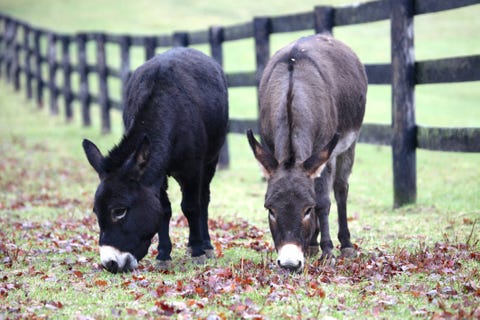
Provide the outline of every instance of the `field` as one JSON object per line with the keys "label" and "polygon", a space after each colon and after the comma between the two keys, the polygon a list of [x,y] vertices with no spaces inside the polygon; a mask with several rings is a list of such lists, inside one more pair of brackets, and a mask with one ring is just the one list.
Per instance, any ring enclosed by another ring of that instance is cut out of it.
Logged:
{"label": "field", "polygon": [[[160,271],[155,267],[155,243],[134,273],[112,275],[99,266],[97,221],[91,211],[93,195],[98,179],[84,157],[80,142],[84,137],[95,141],[104,153],[120,140],[122,129],[119,114],[113,113],[113,133],[101,136],[97,118],[91,128],[82,127],[78,118],[67,124],[62,117],[53,117],[17,92],[1,78],[0,86],[0,318],[63,318],[67,319],[154,318],[166,317],[223,319],[246,318],[262,319],[403,318],[480,318],[480,154],[417,151],[418,202],[393,211],[391,152],[390,148],[360,144],[350,184],[349,223],[354,242],[360,254],[355,260],[338,260],[336,267],[322,266],[313,257],[302,274],[292,275],[277,270],[263,200],[265,185],[243,135],[229,135],[231,168],[217,173],[212,185],[211,220],[210,229],[218,258],[202,266],[192,265],[186,253],[187,227],[179,206],[179,189],[172,180],[169,193],[174,213],[171,235],[174,245],[172,270]],[[247,21],[255,15],[273,15],[307,11],[321,1],[306,1],[293,8],[287,2],[263,1],[216,1],[200,2],[191,0],[152,2],[146,0],[130,1],[62,1],[2,0],[0,12],[7,13],[36,25],[59,31],[100,30],[118,33],[170,33],[175,30],[200,30],[211,24],[229,25]],[[418,60],[480,53],[480,42],[474,40],[480,29],[480,9],[480,5],[415,18],[415,54]],[[469,83],[417,86],[415,99],[417,120],[421,125],[480,127],[480,83]],[[335,29],[335,35],[353,47],[364,62],[385,62],[390,60],[389,23],[379,22]],[[390,123],[390,89],[386,86],[370,86],[368,95],[366,123]],[[230,71],[254,70],[254,55],[251,40],[225,44],[225,70]],[[250,118],[256,116],[255,90],[243,88],[230,90],[231,116]],[[300,34],[274,35],[272,41],[272,52]],[[336,212],[333,205],[330,222],[332,237],[337,233]],[[336,6],[350,1],[322,1]]]}

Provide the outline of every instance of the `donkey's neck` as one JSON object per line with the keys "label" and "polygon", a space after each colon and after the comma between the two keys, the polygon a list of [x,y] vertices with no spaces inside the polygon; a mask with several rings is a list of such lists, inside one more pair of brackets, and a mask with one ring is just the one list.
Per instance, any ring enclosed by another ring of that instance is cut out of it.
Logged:
{"label": "donkey's neck", "polygon": [[108,172],[112,172],[116,171],[122,167],[134,154],[141,142],[144,137],[139,134],[135,134],[131,131],[126,134],[124,134],[120,142],[111,149],[108,154],[104,159],[103,165]]}
{"label": "donkey's neck", "polygon": [[169,150],[162,150],[167,146],[162,146],[158,141],[158,136],[156,137],[148,134],[143,130],[139,130],[135,127],[134,127],[124,135],[118,145],[111,149],[108,155],[104,160],[104,166],[108,172],[113,172],[119,170],[124,164],[135,156],[135,153],[146,136],[148,137],[150,144],[150,153],[148,163],[143,175],[142,180],[145,184],[150,184],[154,183],[160,179],[163,179],[167,172]]}

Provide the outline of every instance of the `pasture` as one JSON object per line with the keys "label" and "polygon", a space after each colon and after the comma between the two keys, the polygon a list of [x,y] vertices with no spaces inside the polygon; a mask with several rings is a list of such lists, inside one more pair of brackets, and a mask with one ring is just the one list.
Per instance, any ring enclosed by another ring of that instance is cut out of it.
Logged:
{"label": "pasture", "polygon": [[[192,265],[186,253],[187,227],[179,207],[180,191],[172,180],[169,191],[173,212],[171,237],[174,243],[172,270],[160,271],[155,268],[155,242],[137,272],[113,275],[101,269],[97,247],[98,227],[91,205],[98,178],[85,159],[81,145],[82,137],[95,141],[104,153],[120,140],[122,129],[119,113],[114,112],[112,134],[100,135],[98,114],[93,107],[93,127],[82,128],[78,115],[72,123],[65,123],[62,116],[55,118],[25,99],[23,92],[16,93],[3,77],[0,86],[0,318],[159,318],[163,317],[224,319],[241,318],[325,318],[399,318],[480,317],[480,196],[480,154],[417,151],[418,200],[416,204],[393,210],[391,148],[360,144],[357,148],[356,163],[350,180],[349,221],[352,238],[360,253],[359,258],[338,262],[335,268],[324,266],[312,259],[302,274],[292,275],[277,270],[263,199],[266,184],[260,179],[260,173],[244,135],[229,135],[231,168],[218,172],[213,181],[210,230],[218,258],[202,266]],[[0,11],[39,26],[69,32],[96,30],[150,34],[202,29],[213,24],[229,25],[249,20],[255,15],[274,15],[305,11],[318,4],[344,5],[346,1],[304,1],[297,7],[272,1],[245,1],[241,4],[223,1],[165,1],[153,4],[149,1],[94,1],[71,2],[18,0],[0,2]],[[480,5],[415,18],[415,55],[418,60],[480,53],[480,43],[474,39],[480,28]],[[480,127],[480,83],[423,85],[416,88],[417,122],[423,125]],[[335,29],[335,35],[353,48],[364,62],[387,62],[390,58],[388,21]],[[369,86],[365,123],[390,123],[390,90],[388,86]],[[226,71],[254,70],[253,44],[244,40],[224,46],[224,62]],[[254,88],[237,88],[230,91],[231,117],[248,118],[256,117],[256,97]],[[271,53],[300,34],[273,36]],[[332,206],[330,226],[336,246],[336,208]],[[139,53],[135,67],[142,63]]]}

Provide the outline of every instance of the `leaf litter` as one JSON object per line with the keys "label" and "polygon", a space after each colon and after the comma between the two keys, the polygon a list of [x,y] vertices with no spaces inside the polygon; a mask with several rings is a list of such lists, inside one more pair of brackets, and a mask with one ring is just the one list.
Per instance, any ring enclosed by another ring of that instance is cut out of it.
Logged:
{"label": "leaf litter", "polygon": [[[155,268],[153,251],[141,264],[138,271],[122,275],[121,282],[108,281],[101,276],[103,272],[96,261],[96,247],[95,220],[86,218],[66,221],[58,219],[49,223],[23,223],[11,221],[9,217],[1,216],[0,224],[10,228],[0,232],[0,253],[2,264],[2,280],[0,286],[0,300],[6,300],[13,292],[28,291],[28,285],[23,285],[23,278],[37,278],[46,283],[63,281],[57,273],[37,269],[37,258],[48,256],[57,261],[74,285],[89,287],[93,290],[107,290],[112,286],[119,287],[126,291],[137,304],[122,311],[121,315],[142,316],[170,316],[182,314],[186,318],[208,317],[212,305],[222,312],[214,312],[220,319],[233,317],[263,319],[279,304],[289,304],[295,306],[292,318],[313,318],[323,311],[321,304],[325,300],[337,301],[329,307],[354,314],[358,306],[349,305],[341,295],[329,291],[329,286],[351,287],[366,299],[373,296],[370,315],[378,316],[402,302],[398,294],[385,293],[381,287],[392,285],[394,291],[426,302],[434,306],[434,311],[409,306],[412,315],[423,315],[434,318],[461,318],[467,316],[478,317],[480,296],[478,273],[461,273],[464,263],[480,263],[477,248],[471,245],[446,241],[429,246],[422,246],[411,252],[403,248],[388,250],[379,247],[365,253],[358,247],[359,257],[349,260],[339,259],[333,268],[313,259],[299,276],[280,271],[275,265],[269,234],[242,220],[236,222],[219,220],[212,221],[212,237],[218,256],[225,258],[231,256],[227,251],[242,248],[256,252],[260,259],[233,259],[226,265],[211,263],[195,269],[193,273],[184,278],[176,268],[162,272]],[[12,309],[5,303],[0,308],[0,314],[23,317],[38,316],[45,312],[57,312],[65,307],[66,303],[61,301],[36,301],[37,308],[27,307],[32,301],[25,300]],[[429,284],[407,283],[400,285],[392,281],[395,277],[421,275],[427,278]],[[303,298],[314,298],[318,306],[305,303]],[[256,296],[260,291],[265,294],[263,301]],[[248,232],[237,232],[233,230],[251,230]],[[145,300],[145,305],[153,304],[148,308],[142,307]]]}
{"label": "leaf litter", "polygon": [[[78,319],[92,319],[104,314],[83,314],[75,309],[75,301],[62,300],[61,295],[46,299],[35,298],[33,294],[39,282],[43,286],[72,287],[80,294],[100,294],[116,289],[126,293],[129,303],[119,303],[111,309],[108,318],[141,317],[156,318],[178,316],[183,318],[224,319],[236,318],[255,319],[268,319],[273,313],[278,317],[294,319],[313,319],[335,314],[355,316],[358,311],[367,316],[383,316],[400,305],[411,315],[439,319],[480,318],[480,290],[479,277],[480,253],[478,239],[473,232],[477,221],[465,218],[463,223],[472,227],[471,235],[463,242],[445,237],[443,241],[430,245],[420,242],[417,248],[392,248],[386,247],[368,248],[356,247],[359,254],[356,258],[347,260],[339,258],[334,268],[312,258],[301,274],[293,275],[277,269],[269,232],[242,219],[213,219],[209,221],[213,244],[218,260],[190,269],[184,265],[190,262],[185,258],[174,257],[174,264],[171,270],[159,270],[154,263],[156,252],[153,244],[149,254],[141,263],[137,271],[110,278],[97,262],[97,227],[95,217],[89,211],[90,193],[83,191],[75,198],[67,197],[57,190],[62,180],[85,185],[85,178],[71,169],[55,173],[55,168],[47,168],[53,174],[46,177],[42,166],[29,170],[30,162],[14,155],[4,159],[0,168],[0,185],[3,191],[0,206],[0,318],[48,318],[67,310]],[[187,231],[186,219],[181,216],[172,220],[172,240],[179,248],[185,242]],[[24,212],[45,208],[53,210],[55,219],[45,221],[22,219]],[[26,142],[12,138],[10,143],[26,149]],[[32,149],[38,153],[48,153],[48,149],[38,147]],[[38,185],[33,187],[24,185],[27,181],[36,181]],[[401,277],[415,279],[411,281],[395,281]],[[244,252],[240,257],[234,253],[240,249]],[[52,267],[44,267],[46,259]],[[352,302],[352,292],[357,298]]]}

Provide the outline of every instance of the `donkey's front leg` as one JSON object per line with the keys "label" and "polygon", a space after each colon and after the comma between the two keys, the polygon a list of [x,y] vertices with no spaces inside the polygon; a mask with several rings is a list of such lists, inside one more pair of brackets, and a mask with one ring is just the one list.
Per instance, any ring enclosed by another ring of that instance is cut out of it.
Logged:
{"label": "donkey's front leg", "polygon": [[338,221],[339,229],[338,238],[341,244],[341,255],[348,258],[355,257],[356,253],[351,242],[351,238],[348,226],[347,211],[347,202],[349,187],[348,180],[353,166],[355,151],[355,144],[352,144],[349,149],[337,157],[335,178],[333,186],[338,212]]}
{"label": "donkey's front leg", "polygon": [[315,213],[316,224],[317,224],[313,235],[311,238],[309,243],[308,244],[307,255],[311,257],[312,257],[318,254],[319,252],[319,248],[318,237],[320,230],[319,226],[319,222],[318,218]]}
{"label": "donkey's front leg", "polygon": [[329,222],[328,220],[331,203],[329,198],[325,197],[321,204],[317,205],[316,212],[318,216],[320,228],[320,245],[322,252],[320,259],[326,261],[332,260],[332,265],[334,262],[334,256],[332,252],[333,248],[333,243],[330,236],[329,226]]}
{"label": "donkey's front leg", "polygon": [[167,195],[166,190],[162,189],[159,196],[163,211],[163,214],[161,220],[160,229],[158,233],[159,242],[158,247],[158,254],[156,259],[158,260],[158,267],[161,269],[168,269],[171,263],[171,258],[172,244],[169,235],[169,225],[172,213],[171,206],[170,202]]}
{"label": "donkey's front leg", "polygon": [[188,246],[191,251],[191,255],[195,263],[204,263],[206,259],[205,253],[202,247],[203,240],[201,226],[201,218],[200,193],[200,188],[199,179],[188,179],[185,183],[181,183],[182,193],[182,200],[181,204],[182,210],[188,221],[189,227],[189,237]]}
{"label": "donkey's front leg", "polygon": [[320,260],[326,261],[332,264],[335,262],[333,252],[332,254],[333,247],[333,243],[330,236],[329,225],[329,215],[331,204],[329,194],[332,172],[332,165],[328,163],[321,176],[315,180],[315,190],[317,199],[316,212],[318,219],[320,230],[320,246],[322,250],[322,254]]}

